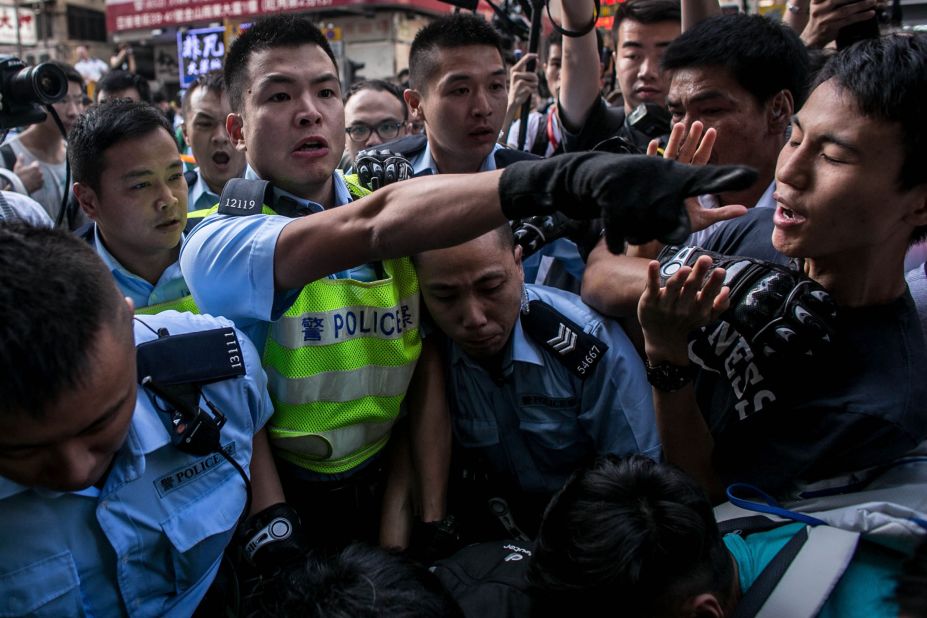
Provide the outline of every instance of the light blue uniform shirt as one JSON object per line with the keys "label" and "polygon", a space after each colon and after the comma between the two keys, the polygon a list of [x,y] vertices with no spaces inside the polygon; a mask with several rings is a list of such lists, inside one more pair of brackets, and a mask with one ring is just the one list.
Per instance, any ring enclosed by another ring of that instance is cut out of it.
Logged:
{"label": "light blue uniform shirt", "polygon": [[519,320],[505,349],[502,371],[505,383],[498,385],[483,367],[452,343],[449,358],[450,385],[448,389],[452,410],[452,422],[455,438],[465,448],[475,449],[484,456],[493,470],[509,476],[526,492],[551,493],[558,490],[573,471],[593,454],[626,456],[635,453],[642,453],[655,459],[661,458],[661,448],[655,422],[651,389],[640,357],[619,325],[595,312],[573,294],[548,287],[527,285],[529,300],[541,300],[606,344],[608,350],[591,375],[583,382],[552,354],[525,333]]}
{"label": "light blue uniform shirt", "polygon": [[[0,550],[0,611],[1,615],[66,616],[191,616],[215,577],[223,552],[232,537],[245,502],[245,481],[221,455],[196,456],[182,453],[170,443],[166,415],[156,411],[145,391],[139,386],[134,414],[125,442],[116,455],[102,490],[93,486],[80,492],[61,492],[25,487],[0,476],[0,527],[4,532]],[[252,438],[273,413],[266,391],[266,378],[254,346],[239,332],[239,341],[247,375],[214,383],[203,388],[207,398],[228,417],[221,431],[221,442],[247,473],[252,451]],[[155,330],[163,327],[173,334],[231,326],[226,319],[169,311],[153,316],[143,316],[134,325],[137,344],[157,337],[140,320]]]}
{"label": "light blue uniform shirt", "polygon": [[197,174],[197,180],[193,185],[189,187],[188,200],[188,212],[198,210],[211,208],[219,203],[219,196],[210,190],[198,168],[193,169]]}
{"label": "light blue uniform shirt", "polygon": [[[285,216],[260,214],[241,216],[215,214],[206,218],[185,238],[180,257],[182,271],[201,312],[228,317],[249,336],[259,350],[263,350],[270,322],[279,318],[297,298],[300,290],[276,291],[274,281],[274,256],[277,240],[283,228],[296,220]],[[376,280],[376,274],[372,267],[365,265],[335,274],[329,278],[351,278],[363,281]],[[334,199],[336,207],[351,202],[352,198],[342,177],[334,173]],[[285,196],[316,212],[324,211],[324,207],[275,188],[275,199]],[[256,175],[249,165],[245,178],[256,179]]]}
{"label": "light blue uniform shirt", "polygon": [[[429,171],[433,174],[437,174],[441,173],[436,164],[432,156],[430,148],[430,144],[426,142],[425,148],[417,155],[410,162],[416,175]],[[497,143],[490,153],[484,160],[479,170],[480,172],[497,170],[494,155],[495,152],[503,147]]]}
{"label": "light blue uniform shirt", "polygon": [[179,262],[175,262],[166,268],[155,285],[126,269],[106,248],[99,233],[99,229],[94,225],[94,248],[112,274],[122,294],[132,299],[136,309],[175,300],[190,294],[189,289],[184,279]]}

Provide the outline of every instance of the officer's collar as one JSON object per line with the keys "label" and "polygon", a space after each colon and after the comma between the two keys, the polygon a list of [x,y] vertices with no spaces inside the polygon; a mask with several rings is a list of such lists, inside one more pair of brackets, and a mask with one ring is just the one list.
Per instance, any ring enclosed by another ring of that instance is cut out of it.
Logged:
{"label": "officer's collar", "polygon": [[[318,203],[296,195],[273,185],[274,204],[270,205],[277,214],[293,218],[324,211],[325,207]],[[332,175],[333,182],[334,202],[335,207],[352,202],[352,198],[344,179],[339,170],[335,170]],[[249,164],[245,172],[245,179],[263,180]]]}
{"label": "officer's collar", "polygon": [[[426,143],[426,145],[417,164],[412,167],[416,176],[425,175],[428,170],[435,174],[442,173],[438,169],[431,152],[430,143]],[[493,148],[483,161],[478,172],[489,171],[497,170],[495,154],[498,150],[503,149],[503,145],[495,144]]]}
{"label": "officer's collar", "polygon": [[[544,361],[536,348],[530,343],[523,329],[519,315],[508,340],[502,352],[503,356],[502,369],[507,372],[514,362],[544,366]],[[454,343],[451,347],[450,359],[452,364],[463,363],[470,367],[481,367],[477,360],[471,357],[458,345]]]}

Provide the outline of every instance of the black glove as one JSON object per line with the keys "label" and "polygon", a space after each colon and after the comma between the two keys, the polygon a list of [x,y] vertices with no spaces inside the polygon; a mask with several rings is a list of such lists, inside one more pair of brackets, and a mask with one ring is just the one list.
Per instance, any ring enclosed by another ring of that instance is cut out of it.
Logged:
{"label": "black glove", "polygon": [[532,215],[553,214],[557,209],[574,219],[592,219],[603,215],[608,249],[617,253],[623,251],[625,239],[635,245],[656,239],[667,244],[679,243],[689,235],[690,225],[684,203],[685,197],[749,188],[758,176],[752,169],[741,166],[690,166],[655,157],[623,155],[602,152],[564,153],[545,160],[516,162],[506,167],[501,177],[499,191],[503,214],[510,219],[520,219]]}
{"label": "black glove", "polygon": [[361,184],[368,189],[374,191],[386,185],[411,178],[414,174],[411,163],[403,156],[386,149],[373,148],[360,151],[356,156],[353,167]]}
{"label": "black glove", "polygon": [[457,520],[452,514],[440,521],[424,522],[417,520],[413,524],[412,535],[408,554],[415,559],[425,564],[429,564],[439,559],[450,556],[462,547],[461,535]]}
{"label": "black glove", "polygon": [[551,215],[545,215],[529,217],[525,219],[510,222],[515,243],[523,248],[522,258],[523,259],[537,252],[547,244],[559,238],[571,236],[582,231],[586,222],[569,218],[558,212]]}
{"label": "black glove", "polygon": [[730,288],[730,307],[719,317],[736,329],[748,342],[755,355],[785,363],[800,359],[817,358],[827,353],[832,346],[837,308],[829,293],[815,281],[797,272],[773,263],[745,257],[727,256],[694,247],[665,247],[658,257],[661,264],[660,273],[662,283],[683,266],[692,266],[701,255],[708,255],[713,259],[713,267],[725,268],[726,272],[724,284]]}
{"label": "black glove", "polygon": [[299,517],[294,509],[285,503],[277,503],[252,516],[244,523],[240,534],[243,554],[246,560],[262,573],[268,574],[286,565],[302,559],[308,550],[301,529]]}

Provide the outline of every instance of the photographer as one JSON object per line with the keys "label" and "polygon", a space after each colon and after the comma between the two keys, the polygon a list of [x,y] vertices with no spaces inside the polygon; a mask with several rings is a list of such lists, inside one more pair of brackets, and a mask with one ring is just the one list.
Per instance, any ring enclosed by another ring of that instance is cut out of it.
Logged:
{"label": "photographer", "polygon": [[[31,197],[42,205],[54,222],[59,219],[63,199],[70,189],[65,187],[67,143],[52,115],[48,114],[44,121],[31,125],[0,148],[3,166],[13,171],[20,179]],[[67,94],[62,100],[52,105],[68,133],[82,112],[83,80],[72,66],[55,61],[49,62],[63,71],[67,79]],[[88,220],[75,208],[69,208],[61,219],[61,226],[73,230],[85,224]]]}
{"label": "photographer", "polygon": [[126,42],[120,44],[115,50],[110,59],[110,69],[125,71],[132,73],[136,73],[136,63],[133,51],[130,43]]}

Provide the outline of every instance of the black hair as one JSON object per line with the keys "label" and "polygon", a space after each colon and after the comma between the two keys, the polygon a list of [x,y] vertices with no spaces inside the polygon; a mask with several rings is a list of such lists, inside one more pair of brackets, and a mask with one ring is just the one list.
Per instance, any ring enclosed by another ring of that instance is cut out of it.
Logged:
{"label": "black hair", "polygon": [[437,53],[443,49],[453,49],[468,46],[491,46],[499,52],[500,60],[504,60],[504,55],[501,34],[480,16],[468,13],[456,13],[439,18],[418,31],[411,46],[409,58],[410,87],[420,91],[426,89],[438,70],[437,61]]}
{"label": "black hair", "polygon": [[730,593],[734,575],[730,557],[722,541],[708,497],[694,481],[678,469],[657,463],[640,454],[623,460],[608,458],[599,460],[593,467],[576,472],[546,509],[527,576],[540,606],[547,609],[552,616],[569,608],[571,614],[595,613],[594,609],[619,604],[623,616],[650,616],[670,613],[689,597],[711,591],[725,604]]}
{"label": "black hair", "polygon": [[[500,225],[484,235],[492,234],[499,248],[507,252],[514,252],[515,248],[515,242],[513,232],[510,225],[508,223]],[[416,267],[419,265],[421,256],[432,251],[439,251],[442,249],[432,249],[434,250],[413,254],[410,259]],[[455,246],[454,247],[476,240],[475,238]]]}
{"label": "black hair", "polygon": [[378,79],[371,79],[369,80],[363,80],[353,83],[344,98],[345,104],[355,94],[364,90],[370,90],[386,92],[392,95],[402,104],[404,120],[408,118],[408,108],[403,96],[403,90],[397,85],[387,81]]}
{"label": "black hair", "polygon": [[100,96],[105,92],[109,93],[121,91],[133,88],[137,90],[143,102],[151,103],[151,91],[147,80],[137,74],[121,70],[112,70],[105,74],[98,83],[97,88],[97,100],[99,101]]}
{"label": "black hair", "polygon": [[84,88],[84,79],[76,69],[70,64],[56,60],[49,60],[48,62],[62,70],[66,77],[67,81],[78,84],[83,91]]}
{"label": "black hair", "polygon": [[681,25],[681,10],[679,0],[628,0],[617,5],[612,26],[613,40],[617,43],[618,31],[623,20],[629,20],[644,24],[651,24],[670,21]]}
{"label": "black hair", "polygon": [[715,68],[726,69],[742,88],[749,92],[760,105],[782,90],[791,92],[797,110],[806,98],[809,72],[809,60],[807,51],[797,33],[780,22],[758,15],[733,14],[716,16],[703,20],[671,42],[664,55],[662,65],[665,70],[674,70],[694,68]]}
{"label": "black hair", "polygon": [[332,61],[337,70],[337,61],[326,37],[309,18],[300,15],[284,14],[259,19],[243,32],[230,47],[226,56],[224,68],[224,77],[231,109],[238,113],[242,108],[244,92],[247,88],[248,67],[251,56],[257,52],[282,47],[298,47],[304,45],[318,45]]}
{"label": "black hair", "polygon": [[902,189],[909,189],[927,182],[924,171],[927,164],[927,129],[923,121],[924,96],[927,91],[927,36],[920,34],[913,35],[905,33],[860,41],[830,58],[817,76],[814,87],[833,79],[840,88],[852,96],[861,113],[867,117],[900,125],[904,157],[899,183]]}
{"label": "black hair", "polygon": [[63,394],[82,385],[96,352],[94,344],[103,326],[124,315],[119,309],[120,297],[111,274],[88,243],[64,230],[33,227],[25,224],[0,224],[0,306],[5,307],[0,326],[0,415],[26,414],[33,418],[42,418],[47,408]]}
{"label": "black hair", "polygon": [[221,71],[210,71],[210,72],[200,75],[197,78],[184,93],[181,104],[182,115],[185,119],[189,111],[193,93],[198,89],[205,89],[219,96],[226,91],[224,75]]}
{"label": "black hair", "polygon": [[105,151],[116,144],[126,140],[144,136],[163,128],[173,138],[173,129],[165,115],[157,108],[147,103],[141,103],[123,99],[107,101],[91,108],[77,119],[68,136],[68,157],[74,181],[87,185],[96,191],[99,190]]}
{"label": "black hair", "polygon": [[261,593],[262,615],[284,618],[446,618],[462,618],[463,614],[455,602],[433,574],[406,558],[382,549],[354,543],[327,559],[317,555],[310,555],[305,562],[283,572]]}
{"label": "black hair", "polygon": [[560,46],[562,52],[562,34],[556,31],[554,31],[545,38],[543,48],[543,58],[546,63],[550,58],[550,51],[553,46]]}

